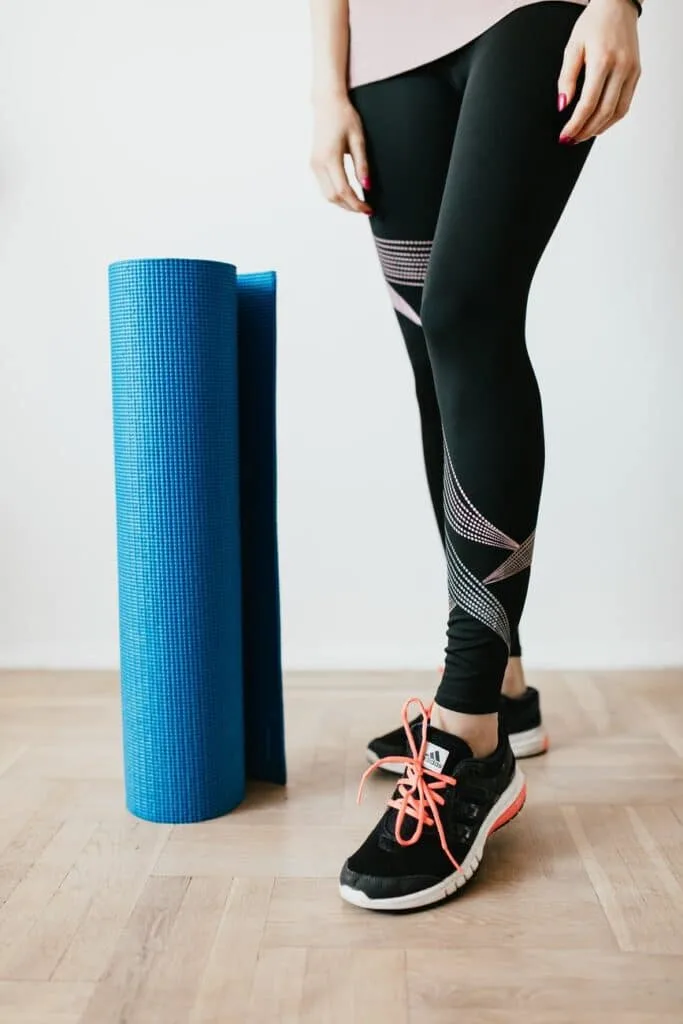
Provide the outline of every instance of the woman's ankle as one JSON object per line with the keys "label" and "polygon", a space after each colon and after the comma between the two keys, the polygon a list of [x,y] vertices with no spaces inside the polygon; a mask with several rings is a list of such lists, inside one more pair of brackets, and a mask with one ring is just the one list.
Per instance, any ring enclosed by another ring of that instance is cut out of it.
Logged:
{"label": "woman's ankle", "polygon": [[475,757],[479,758],[488,756],[495,751],[498,745],[498,714],[477,715],[465,714],[445,709],[434,702],[431,717],[431,724],[437,728],[457,736],[468,744]]}
{"label": "woman's ankle", "polygon": [[525,676],[521,658],[517,657],[509,658],[502,686],[502,694],[509,698],[518,698],[523,696],[527,688]]}

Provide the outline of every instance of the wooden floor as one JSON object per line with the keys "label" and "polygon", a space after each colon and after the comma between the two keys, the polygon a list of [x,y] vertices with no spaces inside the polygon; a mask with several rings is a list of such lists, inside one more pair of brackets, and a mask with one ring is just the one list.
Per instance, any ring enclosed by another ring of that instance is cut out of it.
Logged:
{"label": "wooden floor", "polygon": [[259,785],[233,816],[197,826],[168,828],[135,821],[123,811],[116,684],[112,675],[0,674],[0,1023],[12,1024],[402,1024],[683,1024],[683,672],[643,674],[537,676],[554,745],[549,756],[526,763],[531,797],[522,816],[492,840],[478,878],[458,899],[434,911],[406,916],[373,915],[341,903],[336,890],[337,869],[377,817],[392,783],[372,778],[361,809],[354,804],[366,738],[396,722],[403,698],[416,690],[427,698],[432,678],[412,675],[295,676],[288,681],[290,785],[286,791]]}

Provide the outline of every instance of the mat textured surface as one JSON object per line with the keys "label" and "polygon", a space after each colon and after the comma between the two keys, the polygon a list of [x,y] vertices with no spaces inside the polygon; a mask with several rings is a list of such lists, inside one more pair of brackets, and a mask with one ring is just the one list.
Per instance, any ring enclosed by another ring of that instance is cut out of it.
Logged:
{"label": "mat textured surface", "polygon": [[110,267],[110,288],[124,751],[127,803],[131,813],[149,820],[175,823],[198,821],[226,813],[242,800],[245,787],[244,715],[243,707],[237,333],[238,311],[235,267],[223,263],[189,260],[133,260]]}

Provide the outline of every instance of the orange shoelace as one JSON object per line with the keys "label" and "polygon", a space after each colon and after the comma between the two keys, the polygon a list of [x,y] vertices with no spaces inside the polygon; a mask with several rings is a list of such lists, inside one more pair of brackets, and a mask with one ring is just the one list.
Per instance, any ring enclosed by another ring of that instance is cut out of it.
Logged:
{"label": "orange shoelace", "polygon": [[[457,784],[454,778],[423,767],[427,745],[427,729],[431,713],[431,706],[427,709],[420,699],[412,698],[405,702],[402,711],[402,721],[412,756],[391,756],[380,759],[369,767],[362,776],[358,796],[360,802],[365,782],[375,769],[389,763],[398,763],[406,765],[406,775],[398,784],[399,796],[389,800],[388,805],[398,811],[395,828],[395,839],[400,846],[407,847],[419,842],[425,826],[435,826],[444,852],[457,871],[460,866],[449,850],[440,816],[439,809],[445,802],[442,791]],[[409,710],[413,703],[418,705],[423,718],[422,741],[418,750],[410,725]],[[411,837],[403,838],[402,829],[406,816],[416,819],[417,824]]]}

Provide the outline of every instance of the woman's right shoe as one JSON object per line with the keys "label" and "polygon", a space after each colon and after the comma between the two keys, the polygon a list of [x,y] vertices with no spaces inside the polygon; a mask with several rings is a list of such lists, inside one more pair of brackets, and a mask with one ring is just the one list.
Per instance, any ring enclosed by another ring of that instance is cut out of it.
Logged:
{"label": "woman's right shoe", "polygon": [[[500,715],[502,724],[509,737],[511,748],[516,759],[526,758],[545,753],[549,746],[549,739],[541,718],[539,691],[532,687],[528,687],[520,698],[501,697]],[[384,735],[372,740],[368,745],[366,755],[369,763],[373,764],[387,757],[406,757],[409,753],[405,730],[402,726]],[[386,771],[396,774],[401,774],[404,767],[394,762],[389,762],[380,766]],[[421,722],[419,717],[410,722],[411,728]]]}
{"label": "woman's right shoe", "polygon": [[[421,713],[413,727],[408,720],[409,700],[403,708],[406,754],[395,761],[403,774],[383,816],[363,844],[345,863],[340,876],[340,894],[345,901],[365,909],[385,911],[415,910],[438,904],[462,888],[476,874],[489,838],[517,815],[525,803],[526,785],[503,729],[496,750],[487,757],[477,758],[463,740],[430,725],[428,710],[418,701]],[[377,767],[385,767],[380,761],[367,770],[362,781]]]}

